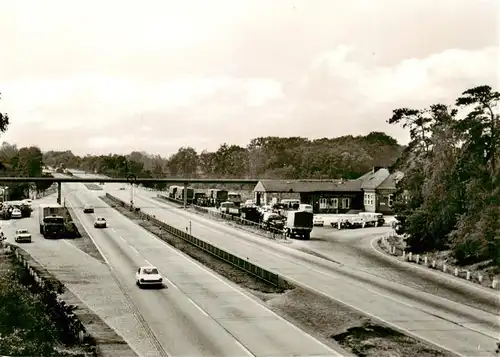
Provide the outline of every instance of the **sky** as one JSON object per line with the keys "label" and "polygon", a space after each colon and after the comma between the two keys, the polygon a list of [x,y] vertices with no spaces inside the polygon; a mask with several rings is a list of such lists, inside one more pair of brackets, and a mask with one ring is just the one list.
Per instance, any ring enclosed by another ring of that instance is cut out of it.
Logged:
{"label": "sky", "polygon": [[245,146],[253,138],[265,136],[297,136],[317,138],[367,134],[372,131],[384,131],[404,144],[409,139],[406,130],[386,123],[393,109],[401,107],[423,108],[435,103],[452,104],[457,96],[470,87],[487,84],[499,90],[500,36],[500,1],[494,0],[197,0],[100,1],[96,0],[0,0],[0,112],[9,113],[12,124],[0,140],[23,146],[36,145],[45,150],[72,150],[75,154],[122,153],[145,151],[166,156],[174,153],[182,146],[191,146],[198,150],[216,150],[223,142]]}

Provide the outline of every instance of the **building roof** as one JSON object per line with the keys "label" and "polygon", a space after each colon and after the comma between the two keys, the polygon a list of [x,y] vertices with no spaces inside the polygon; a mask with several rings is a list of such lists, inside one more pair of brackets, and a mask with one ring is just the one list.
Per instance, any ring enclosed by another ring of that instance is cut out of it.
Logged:
{"label": "building roof", "polygon": [[390,176],[390,171],[384,168],[380,168],[376,170],[373,170],[359,178],[363,183],[362,182],[361,188],[364,190],[373,190],[377,188],[384,181]]}
{"label": "building roof", "polygon": [[361,187],[362,181],[358,179],[356,180],[278,180],[260,180],[254,189],[254,192],[293,192],[298,193],[321,192],[356,192],[361,191]]}
{"label": "building roof", "polygon": [[400,171],[395,171],[395,172],[389,175],[377,188],[378,189],[391,189],[395,190],[396,188],[396,184],[404,177],[404,173]]}

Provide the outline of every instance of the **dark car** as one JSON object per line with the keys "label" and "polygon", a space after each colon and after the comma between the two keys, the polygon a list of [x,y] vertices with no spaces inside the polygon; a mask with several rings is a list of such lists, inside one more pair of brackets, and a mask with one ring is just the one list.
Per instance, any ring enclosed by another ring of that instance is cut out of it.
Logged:
{"label": "dark car", "polygon": [[94,207],[89,205],[86,205],[83,210],[84,213],[94,213]]}

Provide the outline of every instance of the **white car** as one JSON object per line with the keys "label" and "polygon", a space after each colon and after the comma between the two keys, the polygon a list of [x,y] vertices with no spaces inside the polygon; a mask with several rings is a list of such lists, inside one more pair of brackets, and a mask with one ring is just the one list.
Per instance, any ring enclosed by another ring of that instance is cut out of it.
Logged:
{"label": "white car", "polygon": [[22,218],[22,214],[20,209],[16,208],[15,207],[12,211],[11,216],[11,218],[17,218],[15,219]]}
{"label": "white car", "polygon": [[105,228],[107,227],[107,223],[105,219],[106,218],[101,217],[97,217],[95,221],[94,222],[94,227],[97,228]]}
{"label": "white car", "polygon": [[157,268],[153,266],[143,266],[138,269],[136,273],[136,285],[140,287],[147,286],[152,286],[163,287],[163,279]]}
{"label": "white car", "polygon": [[15,235],[15,242],[22,243],[30,243],[31,241],[31,235],[27,229],[17,229]]}
{"label": "white car", "polygon": [[324,225],[324,220],[321,216],[317,216],[315,215],[313,219],[313,226],[323,227]]}

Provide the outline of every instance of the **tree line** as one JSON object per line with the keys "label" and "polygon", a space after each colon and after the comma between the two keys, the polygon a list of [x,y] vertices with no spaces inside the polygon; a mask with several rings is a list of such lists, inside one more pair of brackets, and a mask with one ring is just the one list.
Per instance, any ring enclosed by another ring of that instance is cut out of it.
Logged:
{"label": "tree line", "polygon": [[300,137],[263,137],[254,139],[245,147],[223,143],[215,152],[203,151],[199,154],[193,147],[182,147],[174,154],[167,158],[142,152],[133,152],[128,155],[106,155],[78,157],[70,151],[49,151],[44,154],[44,161],[48,166],[77,168],[103,174],[122,177],[132,174],[138,177],[207,178],[262,178],[283,179],[306,178],[356,178],[370,170],[374,166],[392,166],[404,148],[393,138],[381,132],[373,132],[365,136],[349,136],[311,140]]}
{"label": "tree line", "polygon": [[451,249],[459,263],[466,264],[488,260],[500,268],[500,200],[499,178],[500,172],[498,162],[500,143],[500,123],[498,108],[500,93],[485,85],[468,89],[458,98],[453,106],[436,104],[422,110],[403,108],[395,110],[388,122],[392,124],[401,124],[409,130],[411,140],[398,161],[397,165],[406,175],[398,185],[396,211],[398,223],[397,232],[406,236],[409,247],[416,252]]}

